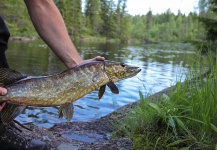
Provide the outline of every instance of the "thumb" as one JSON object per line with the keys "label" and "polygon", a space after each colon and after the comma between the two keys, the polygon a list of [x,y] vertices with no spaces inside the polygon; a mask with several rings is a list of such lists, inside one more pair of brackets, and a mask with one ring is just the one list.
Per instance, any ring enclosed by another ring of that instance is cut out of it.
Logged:
{"label": "thumb", "polygon": [[0,95],[6,95],[7,93],[7,89],[0,87]]}

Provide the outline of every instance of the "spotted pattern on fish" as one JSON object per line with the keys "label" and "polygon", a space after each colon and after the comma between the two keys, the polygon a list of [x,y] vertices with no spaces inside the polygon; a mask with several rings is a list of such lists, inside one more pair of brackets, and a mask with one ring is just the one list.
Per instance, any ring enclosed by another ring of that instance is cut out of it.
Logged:
{"label": "spotted pattern on fish", "polygon": [[91,62],[85,63],[71,69],[58,74],[52,76],[40,77],[39,78],[35,77],[25,79],[6,85],[6,87],[8,90],[8,94],[5,96],[0,96],[0,102],[5,101],[9,103],[26,106],[55,106],[62,105],[67,103],[71,103],[82,97],[92,91],[96,89],[109,83],[114,82],[136,75],[140,70],[138,67],[134,67],[122,64],[122,63],[110,61],[93,61]]}

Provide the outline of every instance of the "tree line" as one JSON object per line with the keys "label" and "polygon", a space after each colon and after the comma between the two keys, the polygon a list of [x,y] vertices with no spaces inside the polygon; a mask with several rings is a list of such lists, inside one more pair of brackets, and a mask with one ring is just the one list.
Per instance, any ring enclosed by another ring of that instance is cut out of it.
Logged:
{"label": "tree line", "polygon": [[200,39],[198,39],[190,42],[194,45],[199,49],[201,49],[204,54],[205,52],[206,54],[207,50],[211,50],[215,52],[217,52],[217,0],[199,0],[199,14],[200,14],[198,18],[199,20],[202,24],[206,32],[205,32],[204,36]]}
{"label": "tree line", "polygon": [[[69,33],[72,38],[87,38],[92,36],[97,37],[105,37],[108,39],[118,39],[123,42],[132,39],[137,39],[143,41],[149,42],[168,41],[183,41],[197,39],[203,39],[206,31],[201,22],[198,18],[202,13],[198,14],[193,12],[188,14],[184,14],[180,11],[176,14],[172,13],[169,9],[161,14],[153,14],[150,9],[147,14],[143,15],[139,15],[133,16],[127,13],[127,0],[118,0],[115,4],[114,0],[85,0],[85,4],[83,6],[81,0],[54,0],[61,13],[64,19]],[[37,34],[34,29],[29,18],[28,14],[23,1],[6,0],[2,0],[0,3],[0,7],[2,16],[4,17],[9,28],[12,36],[36,36]],[[203,15],[211,12],[206,11]]]}

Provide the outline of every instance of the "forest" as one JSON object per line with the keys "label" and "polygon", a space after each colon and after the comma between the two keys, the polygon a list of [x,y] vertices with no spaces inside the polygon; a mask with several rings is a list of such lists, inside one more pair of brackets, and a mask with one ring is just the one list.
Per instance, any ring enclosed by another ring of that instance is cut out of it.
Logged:
{"label": "forest", "polygon": [[[200,0],[198,4],[198,11],[192,12],[188,14],[184,14],[179,10],[176,15],[168,8],[163,14],[153,14],[150,8],[147,14],[133,16],[128,14],[126,0],[118,0],[116,4],[114,0],[87,0],[83,1],[79,0],[54,0],[61,13],[65,21],[69,33],[72,39],[81,39],[95,37],[104,37],[107,39],[117,39],[123,42],[133,39],[137,39],[144,42],[173,41],[189,41],[198,39],[202,40],[206,38],[206,31],[198,17],[216,18],[216,14],[208,8],[208,5],[205,0]],[[5,20],[10,30],[12,36],[24,36],[28,37],[37,36],[37,35],[31,22],[28,15],[27,10],[23,1],[5,0],[1,0],[0,5],[1,13]]]}

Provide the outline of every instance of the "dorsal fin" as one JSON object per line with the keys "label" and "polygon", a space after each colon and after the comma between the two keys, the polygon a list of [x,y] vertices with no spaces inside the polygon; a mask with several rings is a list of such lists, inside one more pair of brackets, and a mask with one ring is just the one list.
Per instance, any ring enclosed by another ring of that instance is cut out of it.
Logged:
{"label": "dorsal fin", "polygon": [[7,68],[1,68],[0,71],[0,86],[5,86],[12,83],[25,78],[28,76],[24,74],[14,70]]}

